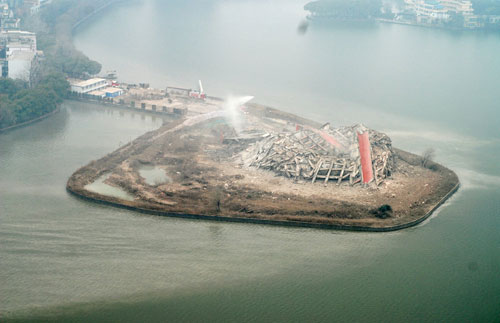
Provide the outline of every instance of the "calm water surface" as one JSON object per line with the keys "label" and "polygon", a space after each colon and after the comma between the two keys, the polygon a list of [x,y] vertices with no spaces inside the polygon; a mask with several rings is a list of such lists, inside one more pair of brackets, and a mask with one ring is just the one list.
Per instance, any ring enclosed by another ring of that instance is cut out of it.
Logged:
{"label": "calm water surface", "polygon": [[128,2],[106,11],[78,32],[75,39],[77,47],[104,64],[104,70],[116,69],[123,81],[149,82],[158,87],[169,84],[193,88],[200,77],[209,95],[254,95],[257,101],[337,125],[359,122],[388,132],[396,146],[418,153],[429,147],[436,148],[436,159],[457,171],[463,188],[425,224],[399,232],[379,234],[335,232],[161,218],[90,204],[73,198],[65,192],[65,181],[73,171],[145,132],[160,127],[162,120],[141,114],[67,102],[60,114],[34,125],[0,135],[0,317],[40,320],[123,321],[430,321],[496,321],[500,315],[500,108],[499,103],[500,35],[447,32],[393,25],[351,26],[313,23],[303,37],[295,31],[304,14],[301,1],[225,1],[221,0],[189,1],[140,0]]}

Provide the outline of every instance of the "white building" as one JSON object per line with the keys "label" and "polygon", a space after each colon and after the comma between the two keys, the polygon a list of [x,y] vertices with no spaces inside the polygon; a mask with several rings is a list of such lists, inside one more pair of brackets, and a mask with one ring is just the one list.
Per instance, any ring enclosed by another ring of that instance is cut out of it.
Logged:
{"label": "white building", "polygon": [[80,94],[86,94],[90,92],[103,89],[107,87],[108,87],[108,82],[106,79],[98,78],[89,79],[89,80],[74,82],[76,83],[71,83],[71,91]]}
{"label": "white building", "polygon": [[448,11],[439,1],[434,0],[428,1],[430,0],[407,0],[406,3],[410,5],[410,6],[415,12],[418,17],[422,16],[423,17],[427,17],[441,20],[445,20],[449,18]]}
{"label": "white building", "polygon": [[8,56],[14,52],[19,51],[25,51],[32,52],[36,54],[37,49],[37,45],[36,34],[31,32],[16,30],[9,30],[5,31],[0,31],[0,38],[6,40],[8,49],[7,54]]}
{"label": "white building", "polygon": [[11,30],[2,30],[0,33],[0,51],[1,55],[0,59],[2,66],[2,77],[9,77],[15,79],[21,79],[25,81],[29,81],[31,67],[40,52],[37,49],[36,34],[27,31]]}
{"label": "white building", "polygon": [[14,79],[29,80],[31,68],[34,57],[33,52],[21,51],[16,51],[11,54],[7,59],[8,65],[8,77]]}
{"label": "white building", "polygon": [[123,89],[116,87],[109,87],[105,89],[104,88],[105,96],[108,98],[114,98],[123,95],[124,91]]}
{"label": "white building", "polygon": [[10,8],[8,3],[4,2],[0,3],[0,30],[19,29],[20,27],[20,18],[16,18],[13,12]]}
{"label": "white building", "polygon": [[404,0],[408,7],[408,8],[414,11],[417,17],[417,22],[425,22],[427,23],[449,21],[452,13],[460,15],[464,18],[464,28],[474,28],[479,27],[478,18],[474,13],[471,1],[467,0]]}

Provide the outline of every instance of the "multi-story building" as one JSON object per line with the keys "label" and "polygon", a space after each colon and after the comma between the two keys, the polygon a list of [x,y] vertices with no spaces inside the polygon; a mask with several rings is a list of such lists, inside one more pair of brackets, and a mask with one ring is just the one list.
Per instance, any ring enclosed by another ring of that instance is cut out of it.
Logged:
{"label": "multi-story building", "polygon": [[434,0],[409,0],[406,2],[412,5],[417,17],[429,17],[433,19],[444,20],[449,18],[448,10],[438,1]]}
{"label": "multi-story building", "polygon": [[2,30],[19,29],[20,25],[20,19],[15,17],[13,12],[10,7],[8,3],[3,2],[1,3],[0,4],[0,29]]}
{"label": "multi-story building", "polygon": [[2,30],[0,33],[0,64],[2,67],[2,77],[9,77],[15,79],[20,79],[28,81],[30,77],[30,73],[33,63],[40,53],[37,49],[36,34],[27,31],[11,30]]}
{"label": "multi-story building", "polygon": [[91,79],[82,81],[70,82],[71,84],[71,91],[76,93],[79,94],[86,94],[94,91],[103,89],[107,87],[109,82],[105,79],[99,78],[95,78]]}
{"label": "multi-story building", "polygon": [[31,32],[26,31],[14,30],[9,30],[5,31],[0,31],[0,38],[7,40],[8,46],[8,50],[7,55],[15,51],[26,51],[36,53],[37,45],[36,34]]}
{"label": "multi-story building", "polygon": [[462,15],[464,19],[464,27],[469,28],[475,28],[479,27],[478,16],[474,14],[474,10],[471,1],[465,0],[440,0],[443,6],[450,12],[454,12],[455,14]]}
{"label": "multi-story building", "polygon": [[23,6],[27,9],[28,9],[31,15],[38,13],[40,9],[41,8],[45,5],[50,3],[53,0],[24,0],[23,2]]}
{"label": "multi-story building", "polygon": [[448,10],[453,12],[458,13],[465,15],[472,15],[474,10],[473,10],[471,1],[463,0],[440,0],[441,5]]}
{"label": "multi-story building", "polygon": [[38,12],[40,8],[40,0],[24,0],[23,3],[24,7],[28,9],[32,15]]}
{"label": "multi-story building", "polygon": [[408,7],[408,8],[415,12],[417,18],[417,22],[430,23],[436,23],[448,22],[453,14],[463,17],[463,27],[468,28],[474,28],[479,27],[478,18],[474,13],[471,1],[467,0],[404,0]]}

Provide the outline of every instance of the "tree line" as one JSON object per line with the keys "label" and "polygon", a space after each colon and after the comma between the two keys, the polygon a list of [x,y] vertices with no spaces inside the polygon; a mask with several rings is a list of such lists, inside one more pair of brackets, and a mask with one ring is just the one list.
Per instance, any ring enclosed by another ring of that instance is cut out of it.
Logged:
{"label": "tree line", "polygon": [[57,73],[52,73],[44,76],[36,86],[29,88],[27,82],[5,78],[0,78],[0,129],[14,125],[23,123],[40,117],[55,110],[67,95],[69,88],[69,84],[63,74]]}
{"label": "tree line", "polygon": [[101,69],[101,64],[88,58],[85,54],[75,48],[72,39],[73,26],[80,20],[84,18],[93,12],[98,8],[111,0],[54,0],[53,2],[45,6],[37,15],[24,18],[25,28],[36,33],[38,45],[39,49],[44,51],[46,58],[44,66],[52,71],[61,72],[71,77],[80,78],[99,73]]}

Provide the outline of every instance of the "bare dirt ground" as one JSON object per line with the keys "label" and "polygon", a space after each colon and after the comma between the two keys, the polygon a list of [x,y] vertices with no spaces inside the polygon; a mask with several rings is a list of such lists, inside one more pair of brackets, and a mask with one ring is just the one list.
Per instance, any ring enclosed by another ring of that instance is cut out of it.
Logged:
{"label": "bare dirt ground", "polygon": [[[121,204],[126,206],[177,214],[189,214],[329,224],[337,225],[384,228],[412,222],[427,215],[459,182],[455,173],[440,165],[432,163],[426,168],[420,166],[421,157],[395,149],[395,168],[391,176],[378,186],[373,185],[367,186],[318,182],[314,183],[277,176],[272,172],[244,166],[241,155],[248,149],[249,142],[227,141],[231,136],[231,130],[227,125],[209,120],[193,126],[174,131],[184,121],[180,120],[140,137],[128,145],[76,171],[68,181],[68,190],[81,196]],[[258,131],[289,130],[297,123],[317,126],[315,122],[259,105],[251,105],[246,113],[248,118]],[[135,201],[126,201],[85,190],[85,186],[106,173],[112,173],[106,183],[120,188],[135,196]],[[162,168],[171,181],[150,185],[139,175],[139,170],[147,165]],[[375,211],[383,205],[390,205],[392,211],[385,214],[383,218]]]}

